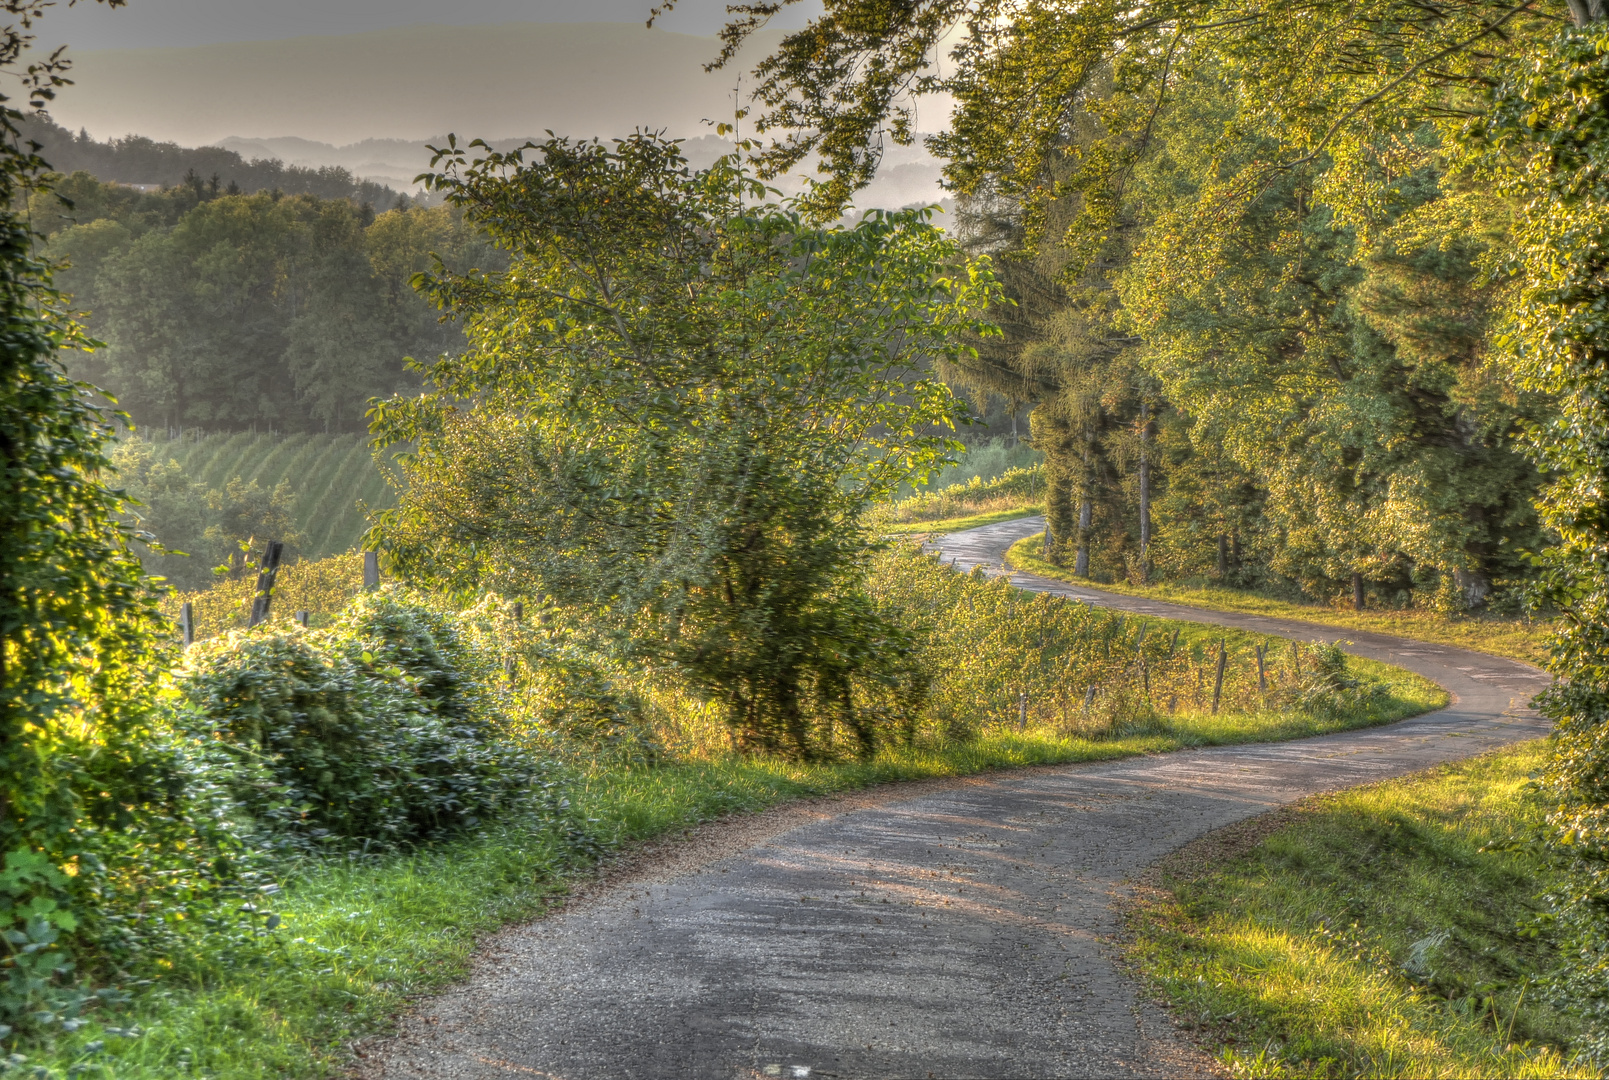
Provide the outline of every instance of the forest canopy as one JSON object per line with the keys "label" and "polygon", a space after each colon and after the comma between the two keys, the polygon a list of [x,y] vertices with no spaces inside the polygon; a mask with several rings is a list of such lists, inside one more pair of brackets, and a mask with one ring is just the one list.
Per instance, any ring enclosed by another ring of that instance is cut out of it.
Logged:
{"label": "forest canopy", "polygon": [[139,425],[162,432],[183,429],[345,432],[365,430],[368,400],[419,387],[404,358],[429,359],[462,345],[462,333],[409,285],[413,275],[433,267],[437,258],[461,271],[500,256],[449,208],[403,205],[381,212],[349,199],[287,194],[278,190],[233,194],[209,184],[183,185],[154,192],[106,182],[80,170],[31,195],[29,209],[48,256],[66,263],[55,279],[94,336],[107,346],[72,360],[73,375],[110,390]]}

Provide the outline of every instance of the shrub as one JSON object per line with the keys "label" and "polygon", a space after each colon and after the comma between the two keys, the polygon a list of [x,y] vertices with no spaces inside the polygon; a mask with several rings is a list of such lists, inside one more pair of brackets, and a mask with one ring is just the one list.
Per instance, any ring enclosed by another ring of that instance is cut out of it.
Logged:
{"label": "shrub", "polygon": [[298,627],[230,633],[192,648],[179,681],[200,722],[234,757],[231,793],[250,814],[265,843],[296,848],[395,848],[477,824],[489,814],[540,788],[543,768],[490,721],[483,689],[494,661],[476,655],[451,617],[395,589],[358,598],[329,631],[306,631]]}

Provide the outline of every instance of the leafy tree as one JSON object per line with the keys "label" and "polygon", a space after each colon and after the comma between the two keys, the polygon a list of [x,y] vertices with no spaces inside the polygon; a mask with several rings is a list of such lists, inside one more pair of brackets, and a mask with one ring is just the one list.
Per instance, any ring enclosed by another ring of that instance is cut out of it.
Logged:
{"label": "leafy tree", "polygon": [[[0,358],[0,796],[0,1038],[19,1025],[44,1026],[71,1016],[70,973],[85,941],[96,941],[116,959],[128,960],[127,944],[158,922],[108,918],[116,901],[139,893],[146,912],[164,911],[177,893],[200,890],[233,873],[227,851],[216,846],[220,823],[194,820],[170,786],[178,763],[160,738],[148,672],[170,662],[169,638],[119,518],[125,500],[106,483],[113,423],[90,388],[67,377],[60,361],[61,351],[91,346],[81,329],[68,320],[22,209],[47,166],[20,142],[16,108],[0,108],[0,304],[8,336]],[[47,5],[41,0],[0,0],[0,69],[19,76],[31,105],[39,108],[63,79],[59,55],[26,64],[29,29]],[[137,846],[148,875],[129,874],[124,858]]]}
{"label": "leafy tree", "polygon": [[1601,1060],[1609,1055],[1609,764],[1609,531],[1604,494],[1609,478],[1609,383],[1604,378],[1609,352],[1609,266],[1609,27],[1600,16],[1570,29],[1511,69],[1493,96],[1493,106],[1477,135],[1492,175],[1519,199],[1513,259],[1517,293],[1501,342],[1509,360],[1532,386],[1557,397],[1558,414],[1532,429],[1535,451],[1553,475],[1540,506],[1558,541],[1544,553],[1543,593],[1563,612],[1564,626],[1554,644],[1550,667],[1561,678],[1541,699],[1544,712],[1558,724],[1555,749],[1541,782],[1551,804],[1548,841],[1554,854],[1576,871],[1570,886],[1551,898],[1559,918],[1564,969],[1558,986],[1569,1001],[1584,1010],[1596,1029],[1589,1049]]}
{"label": "leafy tree", "polygon": [[920,377],[921,365],[966,352],[965,336],[985,332],[975,313],[995,290],[986,267],[966,264],[922,212],[872,215],[853,228],[812,229],[727,163],[692,173],[674,143],[641,134],[610,146],[557,139],[505,155],[485,148],[474,162],[451,143],[432,183],[512,256],[507,272],[427,275],[419,284],[468,328],[469,351],[428,366],[432,390],[419,399],[387,402],[376,413],[375,430],[386,443],[415,442],[399,507],[381,518],[375,534],[402,571],[439,586],[551,597],[588,615],[623,651],[664,665],[720,705],[740,747],[814,757],[846,739],[865,755],[909,718],[923,688],[910,661],[910,636],[880,614],[864,590],[865,509],[940,464],[953,441],[923,431],[961,421],[966,411],[941,383]]}

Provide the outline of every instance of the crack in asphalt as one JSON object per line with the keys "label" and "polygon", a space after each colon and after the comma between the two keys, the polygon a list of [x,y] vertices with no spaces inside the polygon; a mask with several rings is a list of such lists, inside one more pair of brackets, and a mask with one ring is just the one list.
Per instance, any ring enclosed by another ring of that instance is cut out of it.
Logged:
{"label": "crack in asphalt", "polygon": [[482,1078],[540,1075],[558,1080],[771,1077],[1093,1077],[1209,1075],[1216,1066],[1121,969],[1108,942],[1120,928],[1118,908],[1135,874],[1204,833],[1318,792],[1388,778],[1544,735],[1548,726],[1526,704],[1548,677],[1524,664],[1458,649],[1260,616],[1214,612],[1113,594],[1006,570],[1002,557],[1010,544],[1043,528],[1043,519],[1018,519],[942,538],[931,545],[945,562],[1009,575],[1015,586],[1145,615],[1223,625],[1305,640],[1339,641],[1347,651],[1426,674],[1453,694],[1448,708],[1389,726],[1285,743],[1207,748],[1105,763],[1034,768],[945,781],[898,784],[712,823],[602,882],[558,914],[504,931],[484,944],[466,981],[420,1005],[389,1038],[360,1048],[354,1075],[367,1078]]}

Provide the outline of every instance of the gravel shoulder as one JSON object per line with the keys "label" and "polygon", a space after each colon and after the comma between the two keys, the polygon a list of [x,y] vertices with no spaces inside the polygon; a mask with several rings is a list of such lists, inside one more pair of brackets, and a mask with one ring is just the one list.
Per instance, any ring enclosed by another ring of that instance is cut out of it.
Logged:
{"label": "gravel shoulder", "polygon": [[[616,864],[554,916],[505,931],[482,949],[471,977],[403,1020],[395,1037],[361,1048],[360,1077],[726,1078],[731,1077],[1080,1077],[1209,1075],[1215,1064],[1181,1035],[1126,975],[1107,943],[1121,930],[1120,906],[1145,868],[1209,832],[1319,792],[1404,774],[1546,734],[1546,724],[1524,704],[1547,683],[1542,672],[1502,658],[1289,621],[1164,604],[1015,573],[1017,586],[1147,615],[1226,625],[1306,640],[1340,641],[1348,651],[1415,670],[1452,692],[1450,707],[1394,725],[1286,743],[1211,748],[1103,764],[1050,767],[885,787],[718,822]],[[1009,544],[1044,527],[1042,519],[1018,519],[942,538],[932,545],[945,561],[999,572]]]}

